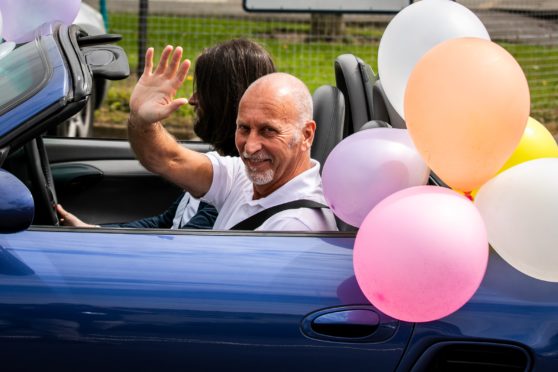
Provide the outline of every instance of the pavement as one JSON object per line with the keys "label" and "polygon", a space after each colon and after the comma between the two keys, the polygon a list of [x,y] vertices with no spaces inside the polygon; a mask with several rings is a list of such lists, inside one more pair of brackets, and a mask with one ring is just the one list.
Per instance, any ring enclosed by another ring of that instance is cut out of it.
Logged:
{"label": "pavement", "polygon": [[554,13],[558,13],[558,1],[554,0],[480,0],[461,0],[460,3],[472,9],[493,10],[518,11],[526,12],[547,13],[545,12]]}

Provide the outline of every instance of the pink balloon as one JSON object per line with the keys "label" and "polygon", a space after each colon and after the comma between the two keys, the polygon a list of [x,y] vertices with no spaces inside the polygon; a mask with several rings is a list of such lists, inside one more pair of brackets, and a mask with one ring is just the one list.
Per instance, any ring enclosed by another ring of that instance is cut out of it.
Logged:
{"label": "pink balloon", "polygon": [[369,211],[378,203],[386,197],[395,192],[411,186],[423,185],[427,183],[430,171],[416,149],[406,129],[384,128],[375,128],[358,132],[346,138],[335,147],[326,160],[323,168],[322,177],[324,195],[333,212],[343,221],[354,226],[360,226]]}
{"label": "pink balloon", "polygon": [[66,24],[71,24],[76,17],[79,11],[81,0],[0,0],[0,11],[2,14],[4,23],[2,36],[5,40],[20,43],[31,41],[34,37],[34,32],[36,28],[46,22],[60,21]]}
{"label": "pink balloon", "polygon": [[478,288],[484,276],[488,260],[488,245],[486,228],[479,212],[470,200],[449,189],[433,186],[418,186],[395,193],[378,204],[364,220],[356,237],[353,261],[356,278],[364,294],[371,303],[386,314],[400,320],[412,322],[424,322],[439,319],[456,311],[468,301]]}

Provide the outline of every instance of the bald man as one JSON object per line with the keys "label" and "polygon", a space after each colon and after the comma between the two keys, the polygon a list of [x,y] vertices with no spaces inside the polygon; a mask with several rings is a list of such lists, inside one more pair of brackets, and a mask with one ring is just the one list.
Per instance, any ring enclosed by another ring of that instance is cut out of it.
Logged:
{"label": "bald man", "polygon": [[[165,48],[158,66],[153,72],[152,58],[148,58],[143,76],[134,89],[130,101],[131,112],[128,124],[130,142],[140,162],[148,169],[168,179],[187,191],[215,206],[219,213],[213,229],[230,229],[238,223],[262,211],[290,201],[304,199],[325,204],[319,172],[319,163],[310,158],[310,150],[314,136],[316,124],[312,119],[312,100],[309,91],[299,79],[285,73],[276,73],[264,76],[256,81],[246,90],[239,104],[235,141],[240,157],[225,157],[213,152],[203,154],[183,148],[164,128],[160,122],[186,103],[186,99],[173,97],[185,78],[190,65],[188,60],[182,61],[182,49],[169,47]],[[266,219],[257,229],[264,230],[305,231],[326,231],[337,230],[334,214],[327,208],[298,207],[281,211]]]}

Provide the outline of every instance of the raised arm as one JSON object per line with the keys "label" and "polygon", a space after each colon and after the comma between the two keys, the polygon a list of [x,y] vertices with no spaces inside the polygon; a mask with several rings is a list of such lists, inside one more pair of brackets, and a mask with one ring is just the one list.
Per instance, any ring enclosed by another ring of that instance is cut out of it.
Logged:
{"label": "raised arm", "polygon": [[131,113],[128,122],[128,135],[130,143],[138,159],[147,169],[164,177],[197,197],[204,195],[209,189],[212,179],[212,166],[210,160],[204,155],[187,149],[180,145],[161,123],[181,106],[187,103],[187,98],[175,98],[176,92],[183,83],[190,67],[190,60],[182,60],[182,48],[178,47],[173,51],[173,46],[166,46],[163,51],[158,65],[153,72],[153,57],[154,51],[151,47],[147,51],[144,72],[133,91],[130,100]]}

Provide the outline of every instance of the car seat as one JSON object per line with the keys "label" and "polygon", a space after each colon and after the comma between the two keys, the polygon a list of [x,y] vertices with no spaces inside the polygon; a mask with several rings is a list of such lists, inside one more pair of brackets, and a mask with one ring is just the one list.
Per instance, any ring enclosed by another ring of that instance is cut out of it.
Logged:
{"label": "car seat", "polygon": [[399,128],[406,128],[405,122],[397,113],[390,103],[386,96],[379,79],[375,74],[371,67],[361,59],[351,54],[342,54],[334,61],[336,85],[341,91],[345,98],[347,109],[345,117],[344,131],[343,136],[345,137],[360,130],[363,125],[371,121],[379,121],[389,123],[392,127]]}
{"label": "car seat", "polygon": [[389,123],[391,127],[402,129],[406,129],[406,124],[404,120],[397,112],[390,102],[386,95],[379,78],[374,84],[373,89],[373,93],[372,95],[373,99],[374,115],[373,120],[380,120]]}
{"label": "car seat", "polygon": [[[334,86],[324,85],[316,89],[312,97],[313,101],[313,116],[316,123],[316,130],[311,152],[311,157],[320,162],[322,169],[327,157],[333,149],[343,138],[346,109],[345,104],[345,99],[342,92]],[[353,231],[355,228],[345,223],[336,217],[337,224],[340,231]]]}
{"label": "car seat", "polygon": [[313,101],[313,117],[316,123],[316,129],[313,144],[311,150],[311,157],[320,162],[322,169],[328,155],[331,151],[343,138],[343,129],[345,114],[345,100],[340,90],[333,86],[325,85],[316,89],[312,97]]}
{"label": "car seat", "polygon": [[345,98],[347,108],[344,123],[344,131],[343,138],[358,131],[362,125],[373,119],[373,107],[372,102],[373,88],[376,78],[372,69],[359,58],[351,54],[343,54],[336,58],[334,65],[336,85],[343,94]]}

